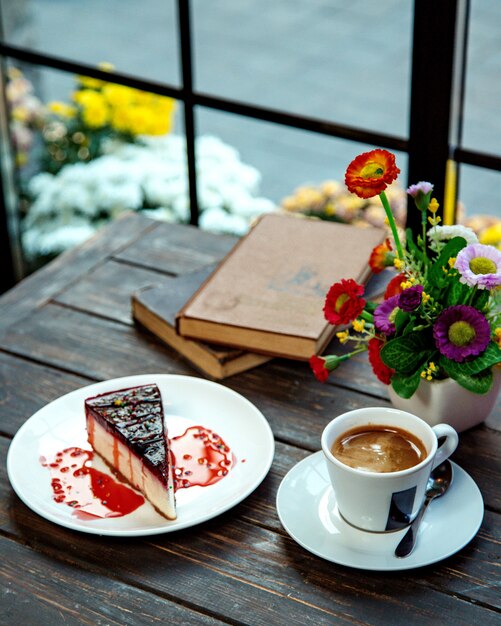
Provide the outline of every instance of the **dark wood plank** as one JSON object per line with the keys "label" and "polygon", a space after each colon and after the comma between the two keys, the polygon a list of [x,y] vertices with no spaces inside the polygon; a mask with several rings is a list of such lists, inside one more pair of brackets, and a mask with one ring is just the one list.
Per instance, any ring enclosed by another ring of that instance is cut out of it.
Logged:
{"label": "dark wood plank", "polygon": [[[480,534],[456,555],[438,564],[410,572],[363,572],[329,563],[312,555],[293,542],[283,531],[275,532],[248,522],[252,499],[274,501],[275,485],[267,478],[258,492],[231,511],[194,529],[128,541],[121,539],[101,537],[72,532],[41,519],[26,507],[12,494],[6,481],[0,481],[0,528],[39,550],[79,567],[95,569],[104,576],[108,571],[104,563],[114,562],[114,578],[159,594],[170,594],[193,607],[206,608],[209,613],[239,619],[251,624],[277,623],[278,615],[288,615],[294,624],[309,618],[320,624],[336,622],[378,624],[399,623],[398,616],[404,604],[411,613],[409,624],[440,623],[441,611],[445,611],[453,624],[473,623],[483,613],[474,603],[478,601],[501,610],[501,601],[495,584],[501,543],[501,516],[488,513]],[[278,479],[290,464],[291,450],[285,446],[278,450],[282,461],[274,464]],[[496,613],[488,610],[482,619],[495,624]],[[218,589],[218,597],[204,596],[204,588]],[[254,613],[250,621],[243,616],[249,611]],[[227,608],[236,604],[235,610],[226,613]],[[274,612],[268,613],[266,607],[271,604]],[[5,446],[0,439],[0,455]]]}
{"label": "dark wood plank", "polygon": [[149,231],[156,229],[159,223],[136,214],[115,220],[82,245],[63,254],[39,271],[25,279],[14,288],[2,296],[0,303],[0,331],[15,323],[35,308],[41,305],[74,280],[99,264],[113,252],[117,252]]}
{"label": "dark wood plank", "polygon": [[0,352],[0,432],[12,436],[27,419],[46,404],[63,395],[93,382],[85,378],[64,373],[56,369],[35,363]]}
{"label": "dark wood plank", "polygon": [[2,556],[2,564],[0,568],[0,582],[2,589],[2,624],[49,626],[56,624],[87,624],[91,626],[97,624],[137,626],[151,624],[181,624],[214,626],[226,623],[177,604],[169,600],[101,574],[83,570],[36,551],[4,537],[0,537],[0,549]]}
{"label": "dark wood plank", "polygon": [[159,223],[159,226],[119,252],[113,254],[114,258],[133,264],[163,272],[175,274],[181,274],[195,271],[207,265],[220,261],[233,247],[237,241],[236,237],[228,235],[217,235],[203,231],[193,226]]}
{"label": "dark wood plank", "polygon": [[176,280],[173,276],[134,266],[110,260],[84,275],[55,297],[54,301],[87,313],[99,315],[108,319],[132,325],[131,306],[131,294],[146,286],[153,285],[176,285]]}
{"label": "dark wood plank", "polygon": [[39,362],[49,364],[91,379],[100,380],[141,373],[167,373],[190,374],[194,372],[175,352],[166,347],[148,333],[132,330],[127,326],[97,317],[87,315],[50,303],[29,316],[20,323],[7,329],[0,341],[0,348],[13,352]]}
{"label": "dark wood plank", "polygon": [[501,513],[501,491],[500,487],[501,465],[501,432],[481,425],[461,434],[458,448],[452,458],[473,477],[482,492],[486,506],[490,509]]}

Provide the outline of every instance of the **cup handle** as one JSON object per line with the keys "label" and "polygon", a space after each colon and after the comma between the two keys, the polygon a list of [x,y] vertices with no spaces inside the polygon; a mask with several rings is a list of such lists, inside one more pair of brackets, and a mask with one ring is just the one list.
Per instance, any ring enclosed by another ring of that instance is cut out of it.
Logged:
{"label": "cup handle", "polygon": [[438,449],[432,464],[432,470],[448,458],[456,449],[459,441],[458,433],[449,425],[445,424],[438,424],[432,428],[437,438],[441,437],[445,437],[446,439],[442,445]]}

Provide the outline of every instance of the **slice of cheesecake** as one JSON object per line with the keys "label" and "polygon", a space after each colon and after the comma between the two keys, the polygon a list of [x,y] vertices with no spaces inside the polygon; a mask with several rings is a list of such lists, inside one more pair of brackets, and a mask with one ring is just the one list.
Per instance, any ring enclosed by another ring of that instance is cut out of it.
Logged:
{"label": "slice of cheesecake", "polygon": [[92,447],[108,464],[134,487],[141,491],[151,504],[164,516],[169,519],[176,519],[174,485],[169,446],[160,391],[155,383],[102,394],[86,399],[85,405],[88,439]]}

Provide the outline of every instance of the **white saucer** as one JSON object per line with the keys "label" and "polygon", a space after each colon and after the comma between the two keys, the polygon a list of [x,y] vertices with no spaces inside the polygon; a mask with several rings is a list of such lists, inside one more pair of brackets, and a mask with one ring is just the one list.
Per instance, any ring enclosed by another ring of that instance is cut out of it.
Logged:
{"label": "white saucer", "polygon": [[323,452],[319,451],[305,459],[292,468],[284,478],[277,493],[277,510],[281,523],[290,536],[303,547],[314,554],[335,563],[360,569],[386,571],[411,569],[431,564],[446,558],[464,547],[476,534],[482,522],[484,509],[481,493],[472,478],[456,464],[452,463],[454,470],[453,483],[445,495],[431,503],[421,523],[416,546],[411,554],[403,559],[395,557],[394,550],[405,533],[405,529],[391,533],[377,534],[357,530],[345,522],[339,515],[335,497],[328,475]]}

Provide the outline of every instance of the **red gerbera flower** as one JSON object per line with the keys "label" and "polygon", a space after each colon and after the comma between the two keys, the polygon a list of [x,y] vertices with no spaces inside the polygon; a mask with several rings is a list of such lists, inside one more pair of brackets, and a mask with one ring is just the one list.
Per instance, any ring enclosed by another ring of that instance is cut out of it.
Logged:
{"label": "red gerbera flower", "polygon": [[380,194],[396,179],[400,171],[396,165],[395,156],[391,153],[382,149],[377,149],[362,154],[356,157],[349,165],[346,171],[345,178],[345,183],[349,190],[351,192],[362,198],[370,198]]}
{"label": "red gerbera flower", "polygon": [[325,367],[325,363],[326,363],[324,358],[313,355],[309,361],[310,366],[316,378],[321,382],[325,382],[327,379],[329,374],[329,370]]}
{"label": "red gerbera flower", "polygon": [[364,309],[366,302],[362,297],[365,288],[352,279],[342,279],[341,281],[332,285],[327,294],[323,310],[326,319],[333,325],[346,324],[356,319]]}
{"label": "red gerbera flower", "polygon": [[391,377],[396,371],[384,364],[381,358],[380,353],[381,349],[385,343],[384,341],[376,337],[369,339],[368,346],[368,355],[369,361],[376,376],[382,383],[389,385],[391,381]]}
{"label": "red gerbera flower", "polygon": [[388,284],[384,295],[384,299],[386,300],[396,295],[399,295],[403,290],[401,286],[401,283],[406,281],[407,278],[405,274],[402,273],[395,276]]}
{"label": "red gerbera flower", "polygon": [[383,271],[386,267],[393,266],[395,255],[391,253],[392,248],[388,237],[384,242],[375,247],[372,252],[369,259],[369,265],[373,273],[377,274]]}

